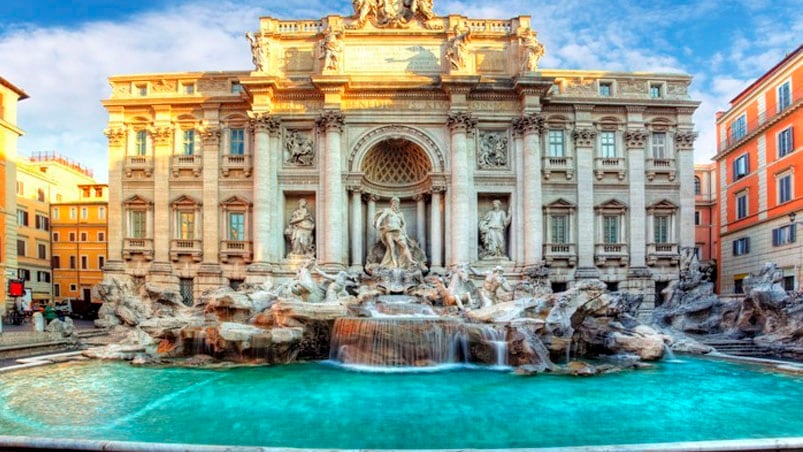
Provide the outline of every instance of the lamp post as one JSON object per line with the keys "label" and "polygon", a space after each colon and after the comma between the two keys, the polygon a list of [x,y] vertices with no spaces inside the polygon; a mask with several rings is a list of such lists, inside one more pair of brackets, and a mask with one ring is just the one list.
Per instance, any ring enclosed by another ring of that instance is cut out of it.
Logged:
{"label": "lamp post", "polygon": [[[798,260],[795,265],[796,287],[797,287],[796,291],[800,292],[803,288],[803,284],[801,280],[801,275],[802,271],[801,267],[803,264],[803,246],[799,246],[800,251]],[[791,225],[794,227],[798,224],[802,224],[803,226],[803,221],[796,221],[796,212],[793,211],[788,214],[788,217]],[[795,237],[797,234],[795,230]]]}

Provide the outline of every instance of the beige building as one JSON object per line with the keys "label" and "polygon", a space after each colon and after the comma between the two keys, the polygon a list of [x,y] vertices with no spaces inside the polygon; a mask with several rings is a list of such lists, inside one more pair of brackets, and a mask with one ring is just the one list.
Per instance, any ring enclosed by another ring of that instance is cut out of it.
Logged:
{"label": "beige building", "polygon": [[25,92],[0,76],[0,301],[0,315],[4,315],[6,308],[6,304],[13,301],[6,296],[8,280],[16,277],[17,258],[16,253],[16,197],[15,193],[17,140],[23,133],[17,125],[17,103],[29,97]]}
{"label": "beige building", "polygon": [[[600,278],[615,288],[653,293],[677,277],[680,247],[694,247],[693,114],[699,103],[688,98],[688,75],[540,69],[542,51],[526,15],[506,20],[435,16],[418,1],[416,7],[357,10],[352,17],[331,16],[318,20],[260,19],[259,30],[247,34],[253,50],[253,71],[143,74],[111,77],[112,93],[103,103],[109,112],[110,208],[108,271],[125,272],[148,280],[179,285],[187,298],[212,285],[291,277],[304,254],[313,254],[324,268],[360,268],[374,258],[375,219],[392,197],[400,198],[406,232],[424,251],[428,268],[437,272],[467,261],[480,270],[500,265],[510,278],[520,278],[528,268],[546,265],[556,290],[583,278]],[[490,212],[495,200],[500,201],[501,216]],[[296,219],[306,215],[306,226],[297,227]],[[314,222],[310,245],[305,234]]]}

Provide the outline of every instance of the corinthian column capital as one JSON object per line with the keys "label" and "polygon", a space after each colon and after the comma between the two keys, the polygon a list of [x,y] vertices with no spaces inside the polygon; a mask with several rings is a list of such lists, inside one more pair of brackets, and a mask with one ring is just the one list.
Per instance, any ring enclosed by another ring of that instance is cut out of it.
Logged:
{"label": "corinthian column capital", "polygon": [[451,132],[456,132],[471,133],[477,125],[478,121],[477,119],[472,117],[470,113],[464,112],[456,112],[450,114],[447,120],[447,124]]}
{"label": "corinthian column capital", "polygon": [[327,110],[322,113],[320,118],[316,122],[317,126],[325,131],[332,130],[339,132],[342,131],[344,124],[344,115],[340,111],[336,110]]}

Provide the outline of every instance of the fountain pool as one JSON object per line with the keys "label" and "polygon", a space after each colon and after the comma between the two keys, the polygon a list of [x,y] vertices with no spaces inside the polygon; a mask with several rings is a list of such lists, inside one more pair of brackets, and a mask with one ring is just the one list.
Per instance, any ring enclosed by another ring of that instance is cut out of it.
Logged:
{"label": "fountain pool", "polygon": [[803,378],[763,371],[760,367],[703,359],[684,358],[682,362],[660,363],[654,368],[585,378],[551,375],[528,377],[480,368],[465,368],[433,373],[362,373],[324,363],[214,370],[171,368],[140,368],[114,361],[56,365],[0,374],[0,435],[10,435],[178,443],[334,448],[499,448],[615,444],[803,436],[803,413],[798,403],[803,397]]}

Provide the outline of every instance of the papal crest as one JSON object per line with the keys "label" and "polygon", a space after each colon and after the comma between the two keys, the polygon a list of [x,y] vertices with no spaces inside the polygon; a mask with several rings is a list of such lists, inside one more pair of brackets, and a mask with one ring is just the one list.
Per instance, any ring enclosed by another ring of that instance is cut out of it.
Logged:
{"label": "papal crest", "polygon": [[435,16],[432,10],[432,0],[353,0],[354,15],[352,16],[353,22],[346,27],[350,29],[360,29],[369,21],[378,28],[406,28],[412,23],[418,20],[422,22],[425,28],[434,29],[443,28],[439,25],[429,23]]}

